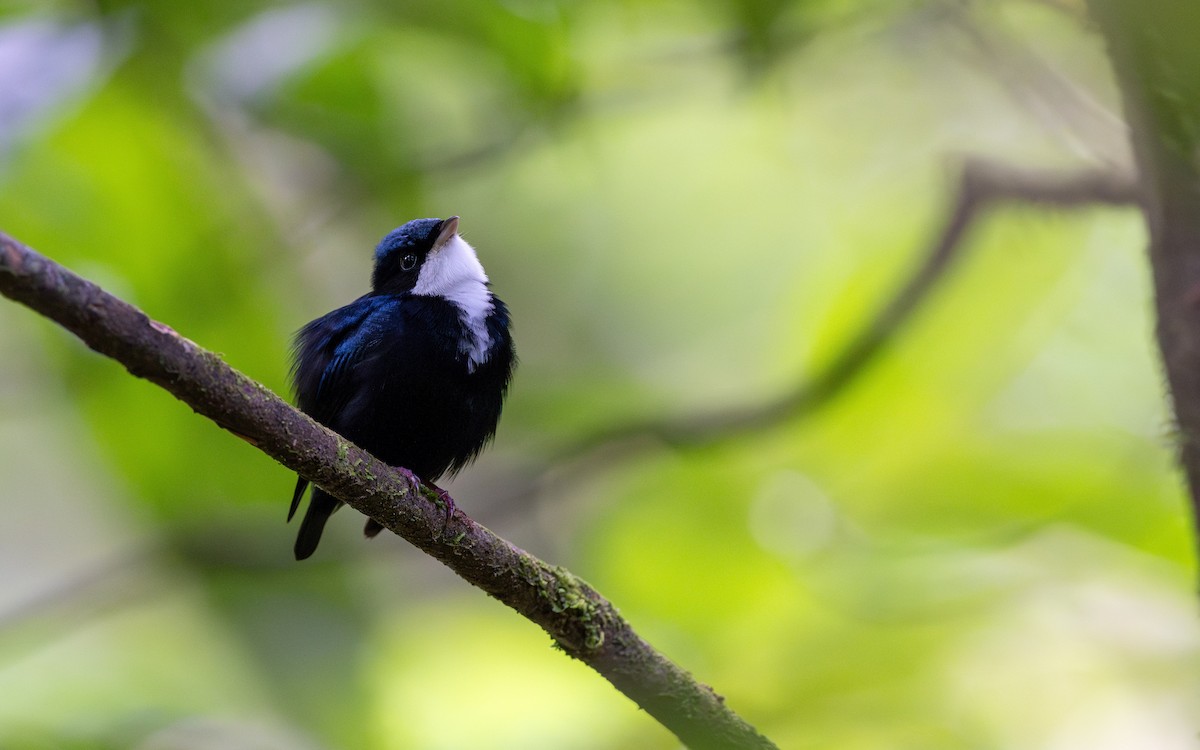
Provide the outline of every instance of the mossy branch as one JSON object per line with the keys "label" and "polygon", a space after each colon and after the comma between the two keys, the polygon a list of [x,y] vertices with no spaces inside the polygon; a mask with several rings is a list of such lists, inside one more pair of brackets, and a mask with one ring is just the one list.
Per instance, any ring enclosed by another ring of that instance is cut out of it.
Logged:
{"label": "mossy branch", "polygon": [[520,549],[456,510],[448,523],[434,499],[425,496],[408,470],[389,467],[290,406],[267,388],[235,370],[219,358],[125,302],[7,236],[0,233],[0,292],[64,326],[96,351],[119,361],[133,374],[163,387],[198,413],[209,418],[434,557],[470,583],[490,594],[545,630],[565,653],[588,664],[691,748],[771,748],[776,747],[724,704],[723,698],[655,650],[637,634],[611,603],[570,571],[549,564]]}

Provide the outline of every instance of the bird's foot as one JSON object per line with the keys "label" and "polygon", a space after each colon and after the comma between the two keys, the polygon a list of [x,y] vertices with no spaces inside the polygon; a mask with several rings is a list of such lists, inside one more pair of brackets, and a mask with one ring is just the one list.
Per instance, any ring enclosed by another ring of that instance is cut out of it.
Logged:
{"label": "bird's foot", "polygon": [[445,517],[442,531],[443,535],[447,527],[456,508],[455,502],[448,492],[432,482],[424,480],[420,480],[423,485],[434,492],[438,497],[444,509]]}

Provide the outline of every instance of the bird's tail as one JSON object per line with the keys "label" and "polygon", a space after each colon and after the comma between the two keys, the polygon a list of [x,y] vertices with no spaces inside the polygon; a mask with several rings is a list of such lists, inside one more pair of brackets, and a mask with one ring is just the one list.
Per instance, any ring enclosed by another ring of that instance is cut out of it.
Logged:
{"label": "bird's tail", "polygon": [[[294,550],[296,560],[303,560],[311,556],[318,546],[326,522],[332,513],[341,505],[339,501],[319,488],[314,487],[311,496],[310,502],[304,517],[301,523]],[[303,489],[298,488],[298,492],[302,493]]]}
{"label": "bird's tail", "polygon": [[289,523],[294,516],[304,492],[310,483],[302,477],[298,477],[287,519]]}

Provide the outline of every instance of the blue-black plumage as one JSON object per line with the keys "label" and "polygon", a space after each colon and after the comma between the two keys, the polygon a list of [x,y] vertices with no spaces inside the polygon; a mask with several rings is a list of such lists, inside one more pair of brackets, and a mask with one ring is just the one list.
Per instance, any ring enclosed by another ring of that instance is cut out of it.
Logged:
{"label": "blue-black plumage", "polygon": [[[292,376],[299,408],[389,465],[405,467],[428,485],[470,463],[494,436],[507,388],[516,361],[507,306],[493,294],[473,248],[457,234],[459,217],[423,219],[408,222],[387,235],[376,248],[371,292],[307,324],[296,336]],[[315,486],[294,547],[298,561],[314,553],[327,519],[342,503]],[[299,478],[288,518],[293,516],[309,483]],[[365,534],[372,537],[382,528],[368,518]]]}

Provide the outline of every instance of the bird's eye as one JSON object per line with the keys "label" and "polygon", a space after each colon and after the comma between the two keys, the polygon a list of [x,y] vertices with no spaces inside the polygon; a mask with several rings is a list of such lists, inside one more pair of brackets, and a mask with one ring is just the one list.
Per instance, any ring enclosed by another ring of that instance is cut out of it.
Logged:
{"label": "bird's eye", "polygon": [[417,256],[413,254],[407,254],[402,260],[401,267],[403,271],[411,271],[417,265]]}

